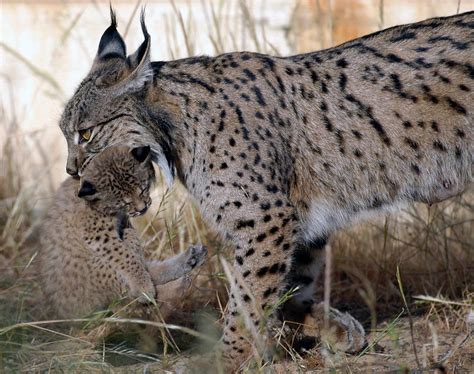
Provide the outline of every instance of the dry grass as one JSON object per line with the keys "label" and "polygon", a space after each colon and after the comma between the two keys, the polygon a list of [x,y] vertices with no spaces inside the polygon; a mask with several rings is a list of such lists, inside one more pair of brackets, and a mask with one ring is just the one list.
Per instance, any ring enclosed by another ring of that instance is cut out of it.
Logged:
{"label": "dry grass", "polygon": [[[226,298],[227,283],[223,266],[230,253],[206,226],[181,185],[165,192],[161,181],[154,193],[153,209],[136,222],[149,257],[163,258],[185,250],[190,243],[202,242],[211,249],[211,258],[194,282],[192,292],[183,299],[178,311],[164,321],[158,308],[152,307],[145,312],[121,300],[108,310],[81,321],[38,321],[40,295],[33,270],[36,253],[36,228],[47,201],[55,190],[55,181],[52,172],[59,162],[38,139],[39,133],[25,131],[19,124],[14,103],[6,105],[14,88],[2,74],[8,88],[0,104],[0,140],[0,371],[46,371],[129,372],[133,369],[142,370],[145,364],[151,367],[167,365],[192,351],[205,350],[218,335]],[[403,212],[341,232],[332,241],[332,274],[329,284],[331,304],[358,317],[370,332],[370,344],[363,355],[349,356],[333,353],[324,345],[302,357],[289,351],[292,360],[283,365],[261,364],[260,371],[269,367],[276,372],[298,372],[323,369],[346,372],[389,371],[446,368],[452,372],[473,368],[474,235],[473,198],[472,192],[436,206],[417,205]],[[232,2],[240,9],[241,22],[234,25],[226,20],[231,2],[203,1],[210,40],[216,53],[243,48],[244,38],[249,49],[278,54],[262,22],[258,22],[245,1]],[[191,17],[183,17],[186,9],[171,1],[175,18],[167,20],[170,55],[177,56],[184,52],[173,48],[178,38],[184,38],[187,54],[195,53],[195,42],[192,36],[196,28]],[[31,73],[60,92],[61,88],[53,78],[28,62]],[[322,284],[318,294],[323,300],[325,290]],[[70,27],[78,27],[80,20],[76,18]],[[68,43],[67,32],[60,42]],[[178,31],[171,26],[179,23]]]}

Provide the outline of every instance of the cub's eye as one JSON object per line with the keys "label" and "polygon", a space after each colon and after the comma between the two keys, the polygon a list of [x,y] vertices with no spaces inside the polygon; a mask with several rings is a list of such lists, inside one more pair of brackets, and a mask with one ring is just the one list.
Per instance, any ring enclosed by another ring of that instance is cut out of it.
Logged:
{"label": "cub's eye", "polygon": [[92,130],[90,129],[86,129],[84,130],[79,130],[79,137],[80,137],[79,141],[80,143],[87,142],[91,139],[92,135]]}

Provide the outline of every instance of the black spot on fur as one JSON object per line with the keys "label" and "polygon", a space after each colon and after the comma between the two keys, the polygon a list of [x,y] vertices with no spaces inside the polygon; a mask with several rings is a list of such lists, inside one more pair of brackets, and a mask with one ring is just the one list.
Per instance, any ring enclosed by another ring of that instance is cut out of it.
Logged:
{"label": "black spot on fur", "polygon": [[343,68],[346,68],[348,65],[347,61],[343,58],[342,58],[338,60],[337,59],[336,66]]}
{"label": "black spot on fur", "polygon": [[261,91],[257,86],[253,86],[251,89],[254,93],[256,97],[258,104],[262,106],[266,106],[266,103],[263,96]]}
{"label": "black spot on fur", "polygon": [[396,55],[392,53],[391,53],[386,56],[388,62],[393,63],[398,63],[403,61],[403,59]]}
{"label": "black spot on fur", "polygon": [[412,170],[415,174],[420,175],[421,173],[421,171],[418,165],[414,164],[412,164],[411,167]]}
{"label": "black spot on fur", "polygon": [[345,73],[341,73],[339,77],[339,87],[344,91],[346,87],[347,83],[347,77]]}
{"label": "black spot on fur", "polygon": [[262,277],[263,276],[268,272],[269,268],[268,266],[265,266],[257,270],[256,274],[258,277]]}
{"label": "black spot on fur", "polygon": [[334,129],[332,123],[327,116],[323,116],[323,121],[325,124],[325,128],[326,126],[327,131],[332,132],[333,132]]}
{"label": "black spot on fur", "polygon": [[393,83],[394,88],[398,91],[401,91],[403,87],[402,83],[401,82],[398,74],[390,74],[390,77]]}
{"label": "black spot on fur", "polygon": [[252,229],[255,225],[255,221],[251,219],[252,220],[239,220],[237,223],[236,229],[241,229],[247,227],[251,227]]}
{"label": "black spot on fur", "polygon": [[269,288],[265,290],[263,294],[263,297],[266,298],[271,295],[272,291],[272,288]]}
{"label": "black spot on fur", "polygon": [[438,140],[436,140],[433,144],[433,146],[435,149],[439,151],[446,152],[446,148],[444,144],[443,144]]}
{"label": "black spot on fur", "polygon": [[278,238],[273,241],[275,242],[273,242],[275,246],[277,246],[281,245],[284,240],[284,237],[283,236],[279,236]]}
{"label": "black spot on fur", "polygon": [[417,150],[419,147],[418,143],[415,141],[409,138],[405,138],[405,143],[409,145],[413,150]]}
{"label": "black spot on fur", "polygon": [[245,257],[248,257],[254,254],[255,252],[254,248],[250,248],[245,254]]}
{"label": "black spot on fur", "polygon": [[449,97],[446,98],[446,99],[450,107],[456,111],[457,113],[465,115],[467,114],[467,110],[460,104],[451,98]]}
{"label": "black spot on fur", "polygon": [[261,233],[263,234],[259,234],[256,238],[256,241],[259,242],[261,242],[265,240],[267,236],[265,233]]}
{"label": "black spot on fur", "polygon": [[390,42],[396,42],[413,39],[416,39],[416,33],[414,32],[409,31],[405,31],[398,36],[391,39],[390,38]]}
{"label": "black spot on fur", "polygon": [[255,81],[256,79],[256,78],[255,74],[251,71],[249,69],[245,68],[246,69],[243,69],[244,74],[252,81]]}
{"label": "black spot on fur", "polygon": [[439,132],[439,127],[437,122],[436,121],[432,121],[431,128],[434,130],[432,131]]}

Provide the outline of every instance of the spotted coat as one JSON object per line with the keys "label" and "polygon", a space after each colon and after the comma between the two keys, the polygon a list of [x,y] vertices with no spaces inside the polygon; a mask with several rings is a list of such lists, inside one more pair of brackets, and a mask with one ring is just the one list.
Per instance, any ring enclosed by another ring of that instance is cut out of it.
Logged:
{"label": "spotted coat", "polygon": [[92,161],[80,181],[69,177],[62,183],[44,217],[40,231],[40,248],[38,258],[38,270],[45,299],[44,308],[51,317],[70,318],[83,317],[108,306],[113,300],[126,296],[146,302],[155,297],[157,288],[160,292],[158,299],[170,289],[176,293],[177,283],[167,283],[181,277],[202,263],[206,256],[206,249],[201,246],[192,246],[186,252],[163,261],[145,261],[138,234],[129,224],[123,225],[116,222],[128,221],[128,217],[142,213],[150,204],[149,190],[154,174],[146,148],[131,150],[125,146],[115,146],[108,148]]}
{"label": "spotted coat", "polygon": [[[150,145],[154,159],[170,183],[177,179],[183,183],[196,202],[204,218],[234,249],[234,267],[238,282],[231,292],[223,335],[224,355],[231,368],[242,363],[250,353],[250,345],[239,320],[243,315],[256,326],[264,325],[261,311],[274,305],[282,291],[300,285],[300,293],[291,301],[303,313],[311,306],[315,272],[320,266],[320,254],[332,232],[355,220],[413,202],[435,203],[460,193],[472,182],[474,149],[473,113],[474,109],[474,12],[450,17],[430,19],[422,22],[390,28],[323,51],[281,58],[249,52],[228,53],[214,57],[196,57],[166,62],[149,62],[150,37],[142,20],[145,40],[138,50],[127,58],[124,44],[116,29],[115,17],[102,37],[92,69],[67,105],[61,121],[61,128],[68,142],[68,172],[75,175],[98,152],[113,143],[120,142],[133,146]],[[94,135],[85,142],[81,136],[89,128]]]}

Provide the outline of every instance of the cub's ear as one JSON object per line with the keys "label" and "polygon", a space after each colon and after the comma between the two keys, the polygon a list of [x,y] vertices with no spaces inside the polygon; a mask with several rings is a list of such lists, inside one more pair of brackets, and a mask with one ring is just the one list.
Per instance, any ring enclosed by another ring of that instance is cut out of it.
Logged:
{"label": "cub's ear", "polygon": [[91,183],[87,181],[84,181],[81,185],[77,196],[81,198],[85,198],[88,199],[88,197],[95,195],[97,191],[96,190],[95,186]]}
{"label": "cub's ear", "polygon": [[131,151],[131,152],[134,158],[140,163],[144,162],[148,157],[150,153],[150,147],[148,146],[144,146],[142,147],[133,148]]}
{"label": "cub's ear", "polygon": [[126,47],[124,42],[121,36],[117,30],[117,22],[115,13],[111,6],[110,9],[111,24],[105,31],[100,40],[95,62],[103,61],[108,59],[115,58],[120,58],[124,60],[126,59]]}

